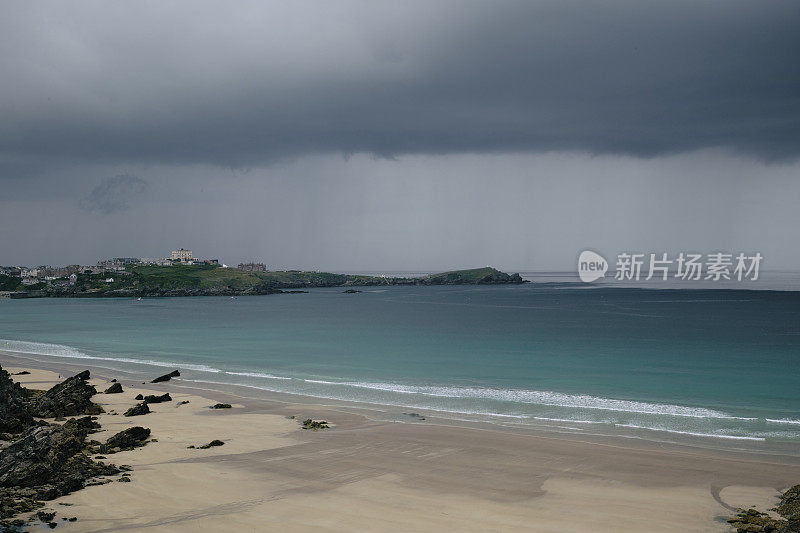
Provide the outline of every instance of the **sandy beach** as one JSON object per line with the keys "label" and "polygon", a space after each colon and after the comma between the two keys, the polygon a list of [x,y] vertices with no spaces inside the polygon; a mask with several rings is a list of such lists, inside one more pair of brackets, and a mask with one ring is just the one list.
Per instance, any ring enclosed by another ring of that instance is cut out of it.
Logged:
{"label": "sandy beach", "polygon": [[[418,423],[374,422],[359,414],[315,404],[298,404],[188,393],[175,382],[154,384],[122,378],[123,394],[98,394],[93,399],[107,411],[98,418],[103,430],[91,437],[102,442],[120,430],[139,424],[151,429],[154,441],[141,448],[109,455],[109,462],[132,465],[131,482],[91,486],[48,503],[61,516],[77,516],[76,523],[63,522],[62,528],[88,532],[133,531],[542,531],[607,532],[616,531],[730,531],[725,521],[737,507],[755,507],[765,511],[776,503],[779,491],[800,481],[800,465],[795,457],[700,449],[641,442],[592,443],[563,437],[522,435],[507,431],[445,426],[427,421]],[[13,377],[26,387],[46,389],[58,382],[58,372],[2,360],[3,367],[12,372],[27,370],[31,374]],[[151,414],[125,418],[121,413],[135,404],[134,395],[170,393],[174,401],[150,405]],[[328,420],[330,430],[304,431],[299,420],[310,418]],[[95,373],[91,381],[100,392],[109,386],[110,377]],[[226,444],[208,449],[189,449],[218,438]],[[232,409],[209,409],[220,400],[232,403]]]}

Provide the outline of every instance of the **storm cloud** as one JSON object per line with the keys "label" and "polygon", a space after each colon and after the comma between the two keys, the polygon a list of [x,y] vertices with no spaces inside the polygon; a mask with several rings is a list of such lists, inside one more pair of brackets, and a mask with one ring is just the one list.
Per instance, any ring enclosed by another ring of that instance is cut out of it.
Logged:
{"label": "storm cloud", "polygon": [[48,164],[101,163],[203,164],[243,168],[311,154],[366,153],[388,158],[398,155],[570,151],[650,157],[715,148],[771,161],[796,159],[800,150],[800,4],[792,1],[664,1],[615,0],[600,3],[558,0],[489,2],[440,0],[436,2],[239,2],[74,2],[68,3],[4,2],[0,10],[0,70],[0,171],[5,179]]}
{"label": "storm cloud", "polygon": [[571,270],[580,251],[589,247],[609,257],[620,251],[760,251],[768,268],[797,270],[800,186],[800,5],[797,1],[611,0],[601,2],[568,0],[310,1],[298,2],[171,0],[129,2],[6,0],[0,8],[0,264],[90,264],[107,257],[162,257],[180,245],[230,264],[256,259],[273,267],[337,270],[438,270],[490,265],[509,270]]}

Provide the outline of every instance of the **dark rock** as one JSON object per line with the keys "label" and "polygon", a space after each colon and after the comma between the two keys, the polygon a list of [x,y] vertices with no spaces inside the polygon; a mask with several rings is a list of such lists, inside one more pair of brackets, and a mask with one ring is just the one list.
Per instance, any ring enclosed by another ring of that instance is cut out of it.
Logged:
{"label": "dark rock", "polygon": [[137,416],[147,414],[151,412],[147,404],[148,403],[143,402],[127,410],[124,414],[124,416]]}
{"label": "dark rock", "polygon": [[212,447],[216,447],[224,445],[224,442],[220,440],[214,439],[216,440],[213,440],[207,444],[197,447],[200,449],[207,449]]}
{"label": "dark rock", "polygon": [[179,377],[181,373],[177,370],[175,370],[169,373],[158,377],[152,380],[151,383],[156,383],[168,381],[173,377]]}
{"label": "dark rock", "polygon": [[184,405],[190,403],[188,400],[184,400],[177,403],[176,407],[179,406]]}
{"label": "dark rock", "polygon": [[87,416],[79,418],[72,418],[67,421],[68,423],[73,424],[87,430],[88,434],[94,433],[101,428],[100,424],[96,422],[97,417]]}
{"label": "dark rock", "polygon": [[[24,494],[19,490],[4,488],[0,488],[0,519],[4,519],[11,518],[21,513],[27,513],[43,506],[44,504],[36,500],[32,491],[27,491],[31,494]],[[19,527],[25,524],[22,520],[16,519],[10,521],[13,526]]]}
{"label": "dark rock", "polygon": [[113,378],[115,379],[110,380],[111,383],[116,383],[117,381],[117,379]]}
{"label": "dark rock", "polygon": [[112,385],[103,392],[106,394],[111,394],[122,393],[123,389],[120,383],[117,382]]}
{"label": "dark rock", "polygon": [[28,396],[25,390],[19,384],[12,381],[8,372],[0,367],[0,432],[17,433],[22,431],[33,424],[33,418],[27,406]]}
{"label": "dark rock", "polygon": [[56,513],[54,512],[43,511],[39,511],[36,513],[36,517],[42,522],[47,523],[52,522],[55,517]]}
{"label": "dark rock", "polygon": [[746,511],[741,509],[736,518],[727,520],[738,532],[749,532],[747,533],[779,531],[783,530],[783,524],[785,521],[773,519],[765,513],[760,512],[754,509],[750,509]]}
{"label": "dark rock", "polygon": [[144,442],[150,435],[152,430],[139,426],[135,426],[119,432],[108,439],[105,444],[100,446],[100,452],[106,454],[115,453],[114,450],[118,448],[120,450],[128,450],[145,445]]}
{"label": "dark rock", "polygon": [[90,414],[99,414],[104,412],[100,406],[91,402],[91,398],[96,392],[95,388],[86,382],[91,374],[87,370],[67,379],[36,398],[32,401],[31,410],[32,415],[44,418]]}
{"label": "dark rock", "polygon": [[119,482],[131,482],[131,481],[130,477],[120,477],[120,478],[116,480]]}
{"label": "dark rock", "polygon": [[153,395],[148,395],[143,398],[145,403],[160,403],[164,402],[173,401],[168,392],[164,394],[159,396]]}
{"label": "dark rock", "polygon": [[303,421],[302,428],[305,429],[316,430],[330,428],[326,421],[315,421],[309,418]]}
{"label": "dark rock", "polygon": [[12,374],[17,376],[22,375],[30,375],[30,372],[28,371],[22,371]]}
{"label": "dark rock", "polygon": [[785,518],[796,517],[800,518],[800,484],[792,487],[783,493],[779,504],[776,509],[779,514]]}
{"label": "dark rock", "polygon": [[140,401],[144,399],[143,395],[142,394],[138,394],[135,398],[135,400],[139,400]]}
{"label": "dark rock", "polygon": [[800,533],[800,485],[795,485],[782,494],[778,505],[774,510],[783,518],[779,519],[772,518],[767,514],[752,508],[748,510],[739,509],[737,515],[726,521],[739,533],[769,532],[792,533]]}
{"label": "dark rock", "polygon": [[352,289],[348,289],[342,292],[346,294],[352,294],[359,293],[363,292],[360,290]]}
{"label": "dark rock", "polygon": [[223,403],[218,403],[210,407],[213,409],[228,409],[232,408],[231,404]]}
{"label": "dark rock", "polygon": [[49,500],[83,488],[88,480],[100,475],[109,475],[118,473],[118,469],[112,465],[94,462],[83,453],[88,430],[76,420],[71,420],[62,425],[55,424],[31,428],[17,441],[0,451],[0,514],[5,517],[34,509],[40,506],[35,500]]}
{"label": "dark rock", "polygon": [[32,428],[23,437],[0,452],[0,487],[29,487],[50,483],[63,463],[80,452],[83,448],[87,431],[75,424],[66,423],[62,426],[54,425]]}

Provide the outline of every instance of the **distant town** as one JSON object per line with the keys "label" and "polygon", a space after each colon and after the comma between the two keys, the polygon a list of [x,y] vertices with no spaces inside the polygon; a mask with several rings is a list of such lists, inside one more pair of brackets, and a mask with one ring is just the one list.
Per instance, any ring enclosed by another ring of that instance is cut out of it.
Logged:
{"label": "distant town", "polygon": [[[136,266],[164,266],[209,264],[230,268],[226,265],[220,265],[219,259],[204,259],[195,257],[191,250],[180,248],[171,251],[170,256],[163,258],[149,258],[119,257],[99,261],[94,265],[82,265],[76,264],[56,267],[47,265],[42,265],[34,267],[20,266],[0,266],[0,276],[8,278],[20,278],[22,284],[28,288],[36,288],[70,286],[75,285],[79,274],[108,274],[104,281],[110,284],[114,282],[114,276],[130,275],[129,267]],[[240,263],[237,268],[242,271],[253,272],[268,272],[267,266],[263,263]]]}

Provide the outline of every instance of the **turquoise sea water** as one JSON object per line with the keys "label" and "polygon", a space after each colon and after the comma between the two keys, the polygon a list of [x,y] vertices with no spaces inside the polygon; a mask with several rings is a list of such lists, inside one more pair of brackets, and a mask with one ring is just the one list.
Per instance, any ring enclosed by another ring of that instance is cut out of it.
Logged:
{"label": "turquoise sea water", "polygon": [[489,287],[389,287],[344,295],[341,289],[313,289],[309,293],[231,298],[0,300],[0,349],[60,358],[90,358],[92,364],[154,375],[167,366],[182,369],[182,379],[198,384],[236,384],[264,390],[383,405],[399,412],[415,410],[442,416],[604,433],[636,432],[640,436],[690,435],[708,440],[800,442],[800,292],[705,290],[654,290],[589,287],[555,283]]}

